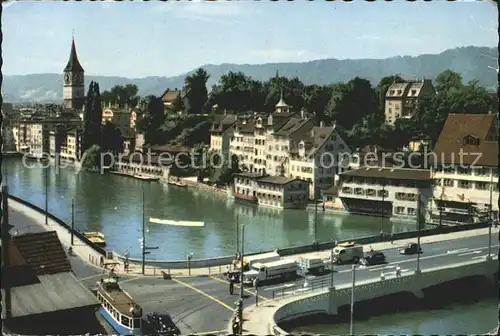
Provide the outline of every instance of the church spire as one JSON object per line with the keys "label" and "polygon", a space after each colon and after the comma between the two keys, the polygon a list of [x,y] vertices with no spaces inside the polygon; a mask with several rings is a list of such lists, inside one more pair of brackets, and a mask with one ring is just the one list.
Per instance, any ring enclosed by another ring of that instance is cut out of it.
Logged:
{"label": "church spire", "polygon": [[76,48],[74,38],[72,38],[72,44],[71,48],[70,57],[66,66],[64,70],[66,72],[84,72],[83,68],[79,62],[78,57],[76,52]]}

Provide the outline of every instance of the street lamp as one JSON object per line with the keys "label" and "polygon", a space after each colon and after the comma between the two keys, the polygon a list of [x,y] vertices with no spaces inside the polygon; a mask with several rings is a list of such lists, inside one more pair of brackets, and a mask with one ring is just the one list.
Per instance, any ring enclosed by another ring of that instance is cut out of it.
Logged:
{"label": "street lamp", "polygon": [[193,253],[189,253],[188,255],[187,253],[187,259],[188,273],[190,277],[191,275],[191,260],[193,256]]}
{"label": "street lamp", "polygon": [[354,335],[354,300],[355,290],[356,270],[356,265],[352,265],[352,277],[351,296],[350,315],[350,335]]}
{"label": "street lamp", "polygon": [[45,167],[44,169],[45,173],[44,175],[45,179],[44,178],[45,190],[45,225],[48,225],[48,167]]}
{"label": "street lamp", "polygon": [[330,269],[331,273],[330,286],[333,290],[334,286],[334,261],[333,263],[334,255],[334,244],[332,239],[332,246],[330,256]]}
{"label": "street lamp", "polygon": [[240,297],[238,303],[238,308],[239,328],[239,335],[242,336],[243,332],[243,297],[244,293],[243,284],[243,279],[244,257],[244,243],[245,227],[243,223],[241,226],[241,235],[242,233],[241,242],[241,251],[240,256],[241,260],[240,269]]}
{"label": "street lamp", "polygon": [[491,174],[490,181],[489,210],[489,224],[488,229],[489,227],[488,234],[488,254],[487,259],[491,259],[492,235],[493,216],[492,215],[493,210],[492,207],[493,185],[493,170],[492,168]]}
{"label": "street lamp", "polygon": [[74,245],[74,198],[72,198],[71,205],[71,245]]}
{"label": "street lamp", "polygon": [[158,247],[148,247],[146,246],[145,227],[145,199],[144,184],[142,184],[142,239],[138,239],[141,243],[142,265],[142,274],[145,275],[145,258],[147,254],[150,254],[150,252],[146,250],[151,250],[158,249]]}

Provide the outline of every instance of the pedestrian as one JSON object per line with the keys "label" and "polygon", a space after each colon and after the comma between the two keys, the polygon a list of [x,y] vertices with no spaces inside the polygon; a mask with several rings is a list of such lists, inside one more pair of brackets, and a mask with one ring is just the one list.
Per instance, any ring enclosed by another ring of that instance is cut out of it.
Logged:
{"label": "pedestrian", "polygon": [[400,277],[401,275],[401,270],[399,265],[397,265],[396,270],[396,277]]}
{"label": "pedestrian", "polygon": [[385,275],[383,271],[382,271],[380,276],[381,280],[385,280]]}
{"label": "pedestrian", "polygon": [[390,238],[391,239],[390,244],[391,242],[391,246],[394,242],[394,236],[392,232]]}
{"label": "pedestrian", "polygon": [[384,233],[382,229],[380,232],[380,238],[382,242],[384,239]]}
{"label": "pedestrian", "polygon": [[337,241],[339,240],[335,240],[334,245],[334,247],[337,247],[339,242]]}
{"label": "pedestrian", "polygon": [[234,281],[232,277],[229,284],[229,291],[230,295],[233,295],[234,291]]}

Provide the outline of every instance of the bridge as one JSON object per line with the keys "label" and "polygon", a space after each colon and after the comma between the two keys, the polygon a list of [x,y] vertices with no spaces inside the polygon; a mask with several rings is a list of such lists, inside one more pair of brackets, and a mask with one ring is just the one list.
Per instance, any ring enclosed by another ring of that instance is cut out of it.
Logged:
{"label": "bridge", "polygon": [[[493,281],[495,275],[498,271],[498,256],[486,256],[479,259],[472,259],[454,263],[446,263],[442,265],[408,271],[400,276],[391,273],[382,280],[379,273],[360,277],[359,281],[355,282],[354,291],[354,302],[359,302],[398,293],[409,292],[420,298],[424,297],[424,289],[447,282],[473,276],[485,276]],[[268,324],[268,332],[275,335],[285,335],[288,333],[277,325],[282,322],[314,314],[323,313],[336,315],[339,307],[350,304],[352,292],[352,284],[347,281],[340,284],[336,281],[334,287],[327,286],[325,279],[321,279],[324,286],[317,284],[313,289],[313,282],[310,288],[290,288],[280,296],[275,296],[275,300],[279,303],[269,312],[271,317]],[[357,271],[362,274],[363,269]],[[364,270],[369,271],[370,267]]]}

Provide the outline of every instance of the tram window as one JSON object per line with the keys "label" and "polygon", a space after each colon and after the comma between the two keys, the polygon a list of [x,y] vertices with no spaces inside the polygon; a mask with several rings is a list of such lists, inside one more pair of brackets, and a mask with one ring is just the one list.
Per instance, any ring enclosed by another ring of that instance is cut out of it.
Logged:
{"label": "tram window", "polygon": [[122,325],[127,326],[129,326],[130,320],[128,317],[122,315],[121,320]]}

